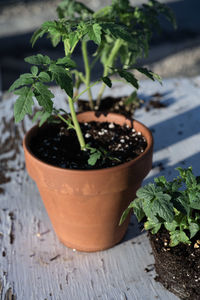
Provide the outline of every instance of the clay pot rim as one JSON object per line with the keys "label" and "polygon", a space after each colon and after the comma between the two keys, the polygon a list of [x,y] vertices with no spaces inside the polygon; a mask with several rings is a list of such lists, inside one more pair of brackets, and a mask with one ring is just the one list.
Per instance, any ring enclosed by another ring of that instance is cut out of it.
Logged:
{"label": "clay pot rim", "polygon": [[[153,137],[151,131],[142,123],[134,119],[129,119],[122,115],[115,113],[109,113],[105,115],[107,116],[115,116],[119,117],[120,116],[124,118],[124,120],[127,120],[133,122],[133,126],[135,122],[136,123],[143,127],[148,133],[150,142],[147,143],[147,146],[143,153],[138,156],[132,160],[121,164],[116,166],[106,168],[98,169],[86,170],[82,169],[82,170],[73,169],[69,169],[63,168],[46,163],[41,160],[31,152],[30,148],[27,143],[29,143],[27,141],[36,128],[38,128],[38,125],[33,126],[25,135],[23,141],[23,145],[24,149],[26,149],[28,155],[29,155],[35,160],[37,164],[45,165],[46,167],[47,168],[52,169],[56,169],[64,173],[68,172],[72,174],[83,174],[90,173],[90,174],[98,172],[99,174],[102,173],[113,172],[113,170],[117,170],[118,169],[119,171],[135,164],[139,161],[143,159],[152,151],[153,145]],[[92,115],[95,112],[91,111],[87,112],[80,113],[77,115],[88,113]]]}

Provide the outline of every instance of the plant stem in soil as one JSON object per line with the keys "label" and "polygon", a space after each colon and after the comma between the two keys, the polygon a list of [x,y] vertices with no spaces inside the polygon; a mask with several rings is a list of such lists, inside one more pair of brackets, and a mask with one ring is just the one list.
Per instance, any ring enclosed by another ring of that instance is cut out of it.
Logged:
{"label": "plant stem in soil", "polygon": [[[72,98],[69,96],[68,95],[68,100],[73,124],[74,125],[77,136],[80,146],[81,150],[85,150],[86,148],[86,144],[80,127],[75,110],[74,106],[74,102]],[[64,40],[64,46],[65,54],[67,57],[68,53],[68,49],[67,44]]]}
{"label": "plant stem in soil", "polygon": [[74,125],[75,129],[79,142],[81,149],[81,150],[85,150],[86,148],[86,144],[81,130],[80,125],[77,119],[77,117],[74,106],[73,99],[70,97],[68,97],[68,100],[71,113],[72,120]]}

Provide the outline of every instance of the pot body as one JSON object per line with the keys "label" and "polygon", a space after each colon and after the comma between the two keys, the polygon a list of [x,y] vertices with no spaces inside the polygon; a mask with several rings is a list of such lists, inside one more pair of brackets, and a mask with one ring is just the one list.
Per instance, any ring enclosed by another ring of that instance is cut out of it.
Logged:
{"label": "pot body", "polygon": [[122,213],[134,198],[137,190],[141,185],[142,181],[151,169],[152,165],[153,139],[150,131],[142,124],[136,121],[129,120],[122,116],[115,114],[101,115],[97,117],[94,112],[85,112],[78,115],[79,122],[88,122],[92,121],[105,122],[113,122],[120,125],[126,124],[130,126],[132,122],[135,129],[143,134],[147,141],[147,147],[143,153],[132,161],[114,167],[97,170],[74,170],[64,169],[47,164],[35,157],[31,152],[29,145],[31,138],[36,135],[39,129],[38,126],[33,127],[25,136],[23,143],[25,153],[26,167],[29,174],[36,183],[55,231],[60,241],[70,248],[74,248],[80,251],[86,251],[90,252],[107,249],[118,243],[123,237],[127,229],[130,217],[127,219],[122,226],[118,226]]}

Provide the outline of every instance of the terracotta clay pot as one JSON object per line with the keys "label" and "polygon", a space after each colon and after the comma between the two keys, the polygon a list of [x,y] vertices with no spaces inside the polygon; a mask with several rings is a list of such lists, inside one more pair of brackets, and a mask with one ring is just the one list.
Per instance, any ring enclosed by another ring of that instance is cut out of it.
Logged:
{"label": "terracotta clay pot", "polygon": [[[41,196],[55,231],[61,242],[70,248],[74,248],[80,251],[86,251],[90,252],[107,249],[118,243],[124,236],[128,226],[129,218],[127,218],[123,225],[119,227],[119,221],[122,214],[125,209],[134,198],[137,190],[141,185],[144,178],[151,169],[152,165],[153,140],[151,132],[142,124],[136,121],[133,121],[134,128],[142,133],[147,141],[147,147],[143,153],[132,161],[113,167],[95,170],[76,170],[64,169],[50,165],[41,161],[32,154],[29,145],[31,138],[36,135],[39,129],[38,126],[33,127],[25,136],[23,144],[25,153],[26,167],[30,176],[37,184]],[[78,115],[79,122],[86,122],[94,121],[103,122],[113,122],[121,125],[126,124],[131,126],[132,121],[127,119],[123,116],[115,114],[101,115],[97,118],[94,112],[85,112]]]}

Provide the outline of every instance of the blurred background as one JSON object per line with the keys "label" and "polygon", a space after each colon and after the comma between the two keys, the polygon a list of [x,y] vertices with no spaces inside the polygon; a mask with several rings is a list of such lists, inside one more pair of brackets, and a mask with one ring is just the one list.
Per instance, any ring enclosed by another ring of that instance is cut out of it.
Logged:
{"label": "blurred background", "polygon": [[[39,40],[33,50],[29,42],[34,31],[46,20],[52,20],[56,18],[56,14],[55,10],[60,0],[43,0],[39,1],[35,0],[0,0],[0,92],[5,92],[16,78],[22,73],[28,71],[29,67],[24,61],[24,57],[40,52],[48,55],[52,58],[55,58],[64,56],[62,45],[60,45],[56,48],[52,47],[50,41],[44,38]],[[176,31],[166,22],[163,23],[164,29],[161,36],[157,36],[152,39],[149,58],[141,61],[141,65],[147,66],[164,78],[184,76],[190,77],[200,74],[200,0],[161,0],[160,2],[166,3],[174,11],[176,18],[178,27]],[[111,3],[111,0],[79,0],[95,10]],[[146,2],[145,0],[134,0],[130,1],[135,5],[140,5]],[[80,65],[80,52],[76,50],[75,59]],[[90,51],[92,53],[92,45]]]}

